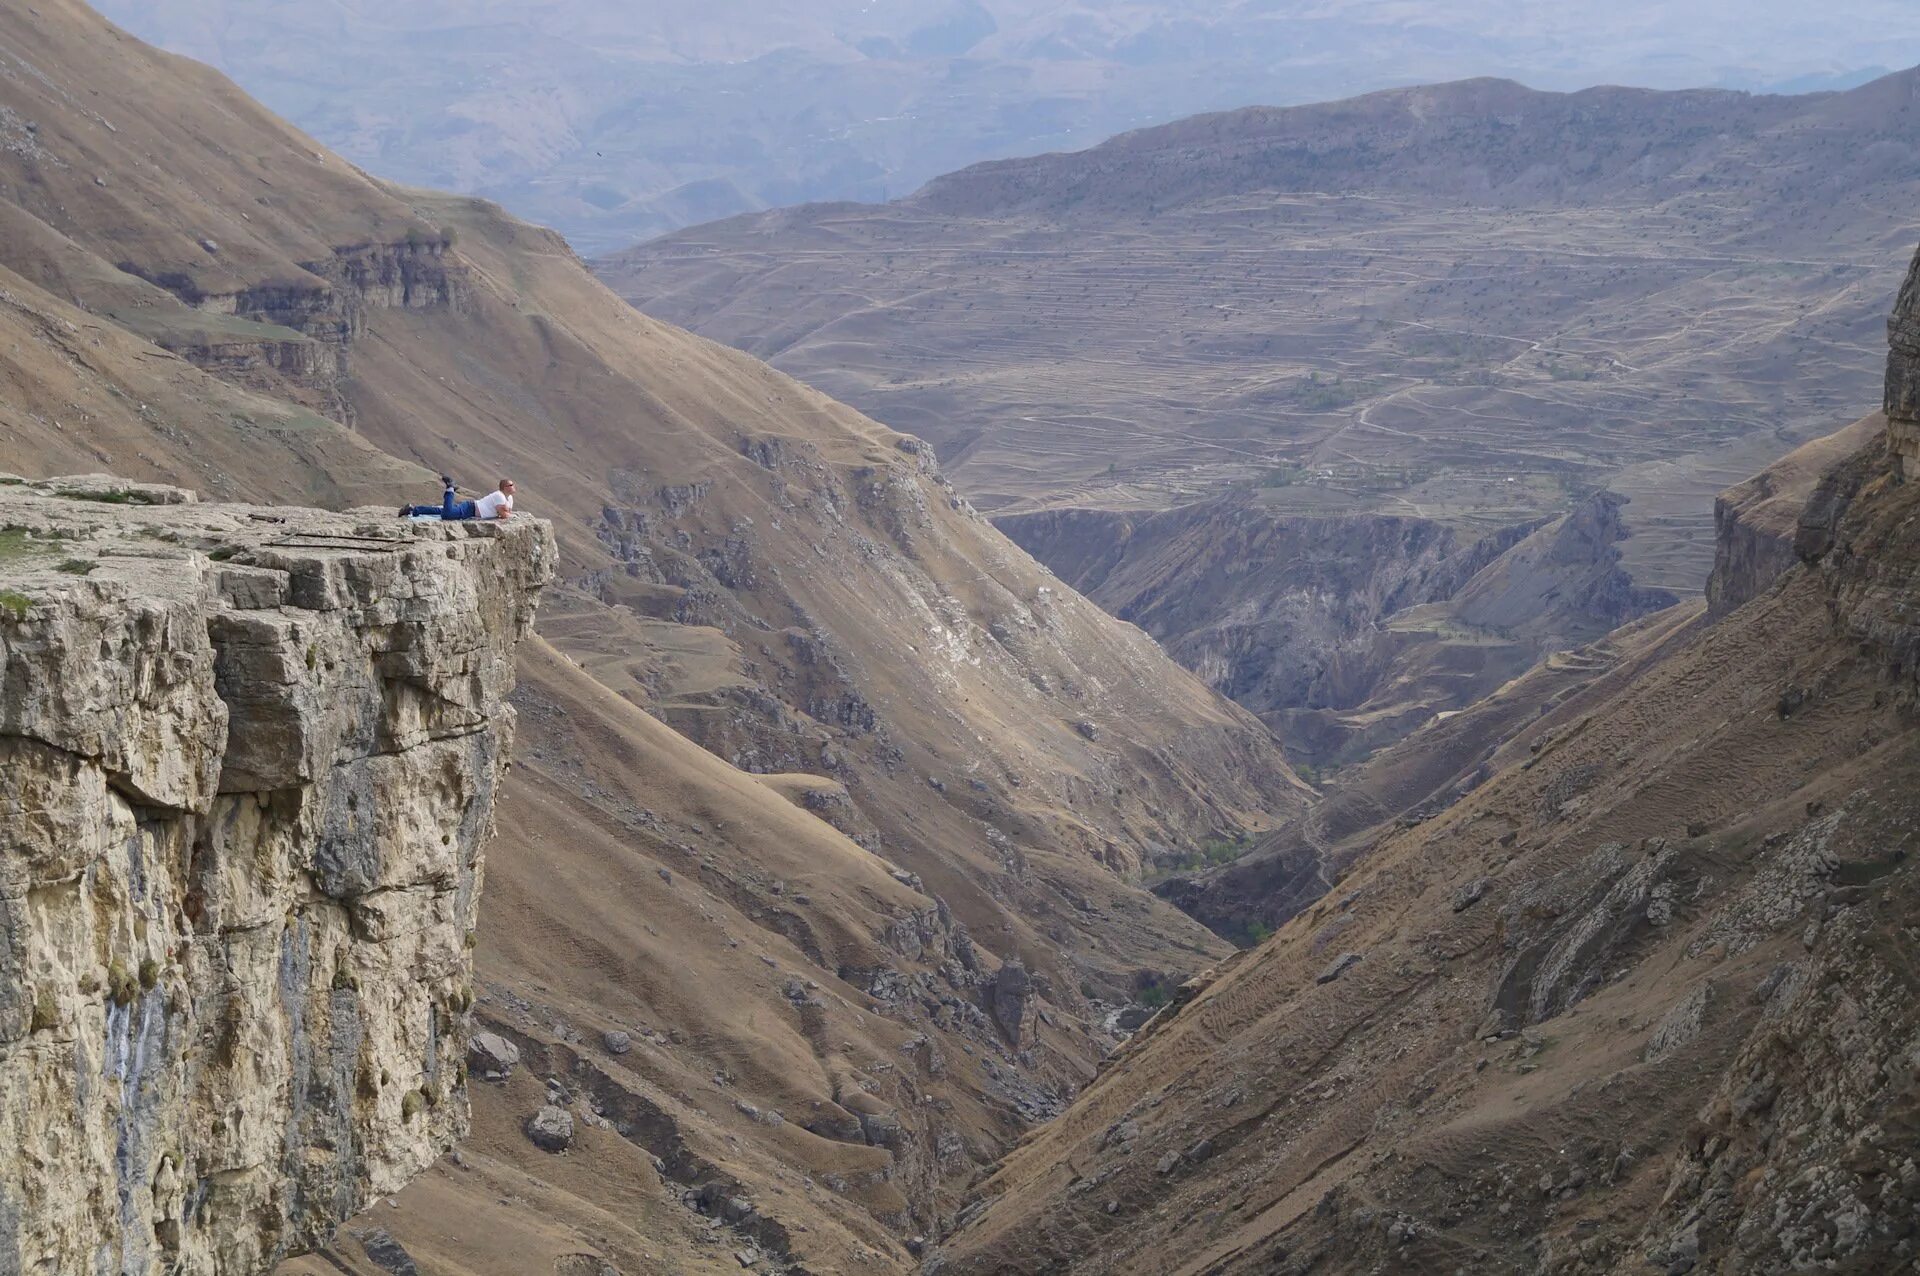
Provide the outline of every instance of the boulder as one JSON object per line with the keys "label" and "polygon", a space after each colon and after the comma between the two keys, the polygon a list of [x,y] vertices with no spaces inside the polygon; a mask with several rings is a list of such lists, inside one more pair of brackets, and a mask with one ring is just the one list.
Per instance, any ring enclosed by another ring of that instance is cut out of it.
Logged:
{"label": "boulder", "polygon": [[903,1140],[904,1129],[897,1115],[891,1112],[859,1113],[859,1120],[864,1140],[870,1145],[878,1147],[897,1148]]}
{"label": "boulder", "polygon": [[530,1141],[543,1150],[554,1153],[565,1152],[571,1145],[575,1130],[574,1119],[565,1109],[549,1104],[544,1106],[526,1123],[526,1134]]}
{"label": "boulder", "polygon": [[1451,903],[1452,911],[1456,913],[1462,912],[1480,901],[1485,895],[1490,885],[1490,880],[1484,876],[1460,887],[1453,896]]}
{"label": "boulder", "polygon": [[503,1080],[520,1061],[520,1051],[514,1043],[494,1032],[482,1032],[474,1035],[468,1046],[469,1072],[489,1080]]}
{"label": "boulder", "polygon": [[[255,1276],[429,1168],[466,1132],[473,948],[485,856],[512,740],[515,653],[555,559],[551,527],[531,517],[508,526],[404,524],[389,509],[361,514],[200,501],[187,491],[99,475],[7,483],[0,586],[0,1129],[0,1271],[92,1272],[109,1260],[116,1270]],[[352,1077],[403,1077],[378,1103],[355,1101]],[[199,1205],[216,1170],[215,1200]]]}
{"label": "boulder", "polygon": [[391,1276],[420,1276],[420,1269],[407,1250],[387,1230],[375,1228],[353,1233],[370,1262]]}

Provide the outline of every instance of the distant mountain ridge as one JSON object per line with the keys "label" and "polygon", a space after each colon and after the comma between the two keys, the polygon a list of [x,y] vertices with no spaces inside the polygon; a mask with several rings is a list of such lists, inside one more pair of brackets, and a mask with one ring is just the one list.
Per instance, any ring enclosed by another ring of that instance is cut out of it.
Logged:
{"label": "distant mountain ridge", "polygon": [[[1609,86],[1566,93],[1541,92],[1510,80],[1480,79],[1380,92],[1338,102],[1292,107],[1255,107],[1207,115],[1131,132],[1084,151],[984,163],[934,180],[904,202],[946,214],[1031,212],[1064,216],[1082,215],[1097,196],[1128,212],[1257,191],[1393,192],[1501,203],[1592,200],[1598,195],[1654,202],[1687,194],[1694,186],[1739,183],[1776,198],[1812,170],[1838,189],[1920,174],[1920,69],[1908,69],[1842,93],[1772,96],[1711,89],[1666,92]],[[1866,136],[1867,146],[1828,154],[1834,135]]]}
{"label": "distant mountain ridge", "polygon": [[1920,39],[1920,14],[1885,0],[1837,0],[1812,21],[1791,0],[1705,0],[1679,8],[1646,0],[1574,0],[1547,10],[1506,0],[1466,7],[1425,0],[1317,0],[1311,5],[1260,0],[824,0],[798,7],[753,1],[445,0],[397,6],[358,0],[101,0],[105,13],[143,37],[218,66],[298,125],[382,177],[485,195],[563,232],[585,252],[606,252],[693,222],[810,200],[897,197],[937,175],[983,159],[1089,144],[1128,128],[1251,103],[1315,102],[1378,88],[1485,74],[1515,76],[1558,90],[1600,83],[1750,86],[1847,76],[1864,66],[1902,64]]}

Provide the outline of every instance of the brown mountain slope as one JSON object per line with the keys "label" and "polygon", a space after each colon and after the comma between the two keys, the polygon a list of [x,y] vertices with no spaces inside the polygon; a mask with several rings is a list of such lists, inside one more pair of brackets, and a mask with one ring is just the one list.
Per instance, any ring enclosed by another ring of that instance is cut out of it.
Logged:
{"label": "brown mountain slope", "polygon": [[1534,730],[1536,748],[1436,817],[1388,836],[1329,895],[1133,1041],[1070,1110],[1009,1157],[932,1270],[958,1272],[1644,1271],[1904,1270],[1920,1242],[1920,1182],[1906,1168],[1920,1123],[1918,973],[1908,950],[1920,907],[1912,864],[1919,755],[1910,599],[1920,564],[1920,487],[1899,483],[1882,435],[1849,462],[1801,544],[1812,560],[1715,625],[1692,624],[1631,682],[1605,677],[1563,702]]}
{"label": "brown mountain slope", "polygon": [[[442,467],[479,486],[511,470],[528,509],[554,518],[563,563],[543,624],[557,649],[553,679],[529,679],[529,720],[547,712],[549,766],[526,768],[492,868],[506,888],[482,906],[483,972],[496,986],[480,1013],[527,1040],[566,1040],[539,1006],[585,1021],[583,989],[662,980],[600,1013],[645,1013],[668,1039],[659,1077],[737,1073],[731,1097],[786,1119],[709,1135],[698,1161],[663,1160],[698,1179],[792,1175],[779,1215],[830,1256],[931,1219],[945,1192],[1088,1069],[1099,1050],[1091,999],[1121,999],[1139,970],[1182,973],[1224,951],[1208,931],[1129,883],[1144,854],[1270,824],[1304,796],[1264,729],[1032,563],[949,491],[922,447],[738,354],[638,316],[597,284],[557,238],[478,204],[381,186],[271,118],[210,73],[127,40],[72,0],[0,6],[0,468],[31,474],[101,469],[237,495],[338,504],[430,498]],[[865,1069],[917,1034],[956,1065],[903,1100],[875,1073],[903,1133],[839,1120],[801,1139],[814,1099],[866,1088],[829,1064],[841,1040],[800,1048],[796,1029],[757,1044],[785,1000],[786,976],[868,1023],[845,1030]],[[573,1219],[569,1244],[590,1249],[594,1217],[631,1199],[631,1145],[589,1125],[580,1154],[528,1157],[527,1228]],[[750,923],[781,935],[782,981],[741,999]],[[799,860],[864,864],[809,911],[773,886],[810,877]],[[737,915],[728,932],[697,925],[642,853]],[[925,939],[888,938],[908,902],[938,922]],[[638,735],[619,773],[583,774],[586,758]],[[526,1111],[482,1108],[494,1130],[516,1130]],[[633,947],[648,926],[672,939],[666,950]],[[649,786],[682,773],[670,801]]]}
{"label": "brown mountain slope", "polygon": [[[967,992],[972,967],[991,963],[945,910],[770,783],[696,750],[547,645],[522,664],[520,761],[502,806],[503,837],[490,861],[481,923],[479,1024],[514,1041],[524,1060],[501,1082],[474,1085],[475,1133],[460,1155],[372,1217],[428,1270],[456,1276],[547,1270],[567,1254],[589,1249],[623,1271],[739,1269],[735,1251],[762,1253],[775,1268],[899,1270],[909,1262],[901,1241],[931,1223],[943,1176],[984,1158],[1021,1131],[1017,1108],[1049,1112],[1081,1078],[1073,1029],[1032,1015],[1011,1040]],[[571,1092],[576,1142],[562,1157],[535,1148],[521,1128],[547,1098],[549,1076]],[[329,1252],[291,1270],[379,1272],[348,1231]],[[716,1182],[754,1212],[717,1229],[688,1195]],[[627,1033],[623,1054],[608,1045],[609,1032]]]}
{"label": "brown mountain slope", "polygon": [[[1487,78],[1378,92],[1342,101],[1295,107],[1259,107],[1199,116],[1122,135],[1095,148],[1066,154],[983,163],[929,183],[911,202],[941,212],[1000,214],[1013,207],[1060,211],[1086,204],[1138,210],[1259,190],[1401,190],[1488,198],[1499,203],[1590,202],[1597,193],[1622,190],[1638,201],[1692,192],[1704,175],[1711,184],[1738,182],[1770,195],[1786,189],[1806,198],[1805,174],[1777,171],[1760,162],[1786,154],[1806,159],[1825,146],[1825,130],[1862,128],[1890,136],[1901,113],[1912,109],[1917,72],[1908,71],[1843,94],[1768,96],[1716,90],[1665,91],[1604,86],[1573,93],[1542,92],[1508,80]],[[1888,175],[1885,155],[1849,154],[1825,157],[1840,185],[1884,181]]]}
{"label": "brown mountain slope", "polygon": [[[191,67],[128,41],[73,5],[28,11],[10,29],[9,109],[32,144],[7,152],[15,216],[34,216],[95,256],[113,255],[197,306],[178,317],[158,298],[140,316],[158,326],[226,318],[328,347],[333,361],[261,355],[240,370],[270,388],[304,378],[340,400],[361,436],[391,455],[518,474],[533,503],[556,516],[569,576],[600,594],[630,651],[663,620],[687,627],[740,686],[776,689],[723,704],[674,702],[670,676],[649,676],[660,710],[719,750],[793,769],[858,769],[875,811],[906,807],[882,831],[910,852],[980,839],[979,815],[996,804],[1050,826],[1036,840],[1127,859],[1149,840],[1179,841],[1291,798],[1259,731],[1164,663],[1150,643],[1060,589],[945,490],[918,446],[737,355],[638,317],[599,288],[555,238],[474,203],[395,194],[321,155]],[[187,477],[213,463],[235,484],[286,471],[280,438],[224,439],[234,423],[225,388],[129,345],[117,366],[167,368],[189,421],[93,435],[122,442],[101,460],[129,473]],[[19,411],[4,458],[22,470],[45,470],[67,431],[47,411]],[[142,186],[143,215],[89,194],[97,164],[147,170],[165,147],[184,154]],[[98,324],[131,281],[97,269],[119,292],[69,271],[61,279]],[[17,273],[49,276],[41,244],[9,237]],[[336,478],[343,498],[390,494],[393,474]],[[1119,768],[1154,773],[1147,791],[1118,794],[1098,773]],[[211,102],[210,120],[181,124],[174,93]],[[144,382],[100,377],[105,400],[138,398]],[[35,375],[65,362],[56,333]],[[221,234],[211,252],[191,232]],[[340,432],[302,417],[329,442]]]}

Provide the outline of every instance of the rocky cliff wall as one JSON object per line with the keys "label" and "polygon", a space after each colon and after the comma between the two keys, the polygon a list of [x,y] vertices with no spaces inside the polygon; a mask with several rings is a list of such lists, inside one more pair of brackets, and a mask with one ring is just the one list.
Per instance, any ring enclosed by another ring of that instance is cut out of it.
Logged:
{"label": "rocky cliff wall", "polygon": [[301,510],[198,504],[187,492],[92,479],[0,486],[0,998],[0,1272],[253,1274],[318,1241],[374,1195],[395,1190],[464,1133],[473,930],[495,795],[511,746],[513,657],[555,556],[545,523],[418,525]]}
{"label": "rocky cliff wall", "polygon": [[1715,500],[1716,561],[1706,589],[1711,615],[1718,617],[1733,611],[1771,587],[1784,572],[1800,560],[1795,546],[1803,513],[1830,470],[1856,456],[1887,424],[1878,412],[1829,435],[1805,443],[1754,476],[1723,491]]}
{"label": "rocky cliff wall", "polygon": [[122,272],[165,290],[186,307],[191,319],[151,308],[126,312],[129,325],[200,368],[246,388],[292,399],[351,425],[355,410],[346,386],[353,346],[365,335],[369,312],[387,310],[462,312],[471,304],[473,272],[443,232],[414,229],[398,241],[336,245],[328,257],[300,262],[297,275],[271,279],[231,291],[210,290],[206,282],[189,272],[149,268],[129,259],[116,263]]}
{"label": "rocky cliff wall", "polygon": [[1884,405],[1888,421],[1890,447],[1898,458],[1901,474],[1908,479],[1920,474],[1920,255],[1916,255],[1889,321],[1890,350],[1887,367]]}

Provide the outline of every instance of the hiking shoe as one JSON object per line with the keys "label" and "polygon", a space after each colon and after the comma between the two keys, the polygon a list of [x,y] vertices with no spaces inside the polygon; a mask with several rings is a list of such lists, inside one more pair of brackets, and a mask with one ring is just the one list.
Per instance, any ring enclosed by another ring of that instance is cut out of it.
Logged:
{"label": "hiking shoe", "polygon": [[401,506],[397,514],[402,518],[411,517],[411,506]]}
{"label": "hiking shoe", "polygon": [[454,482],[450,475],[440,475],[444,488],[453,488]]}

